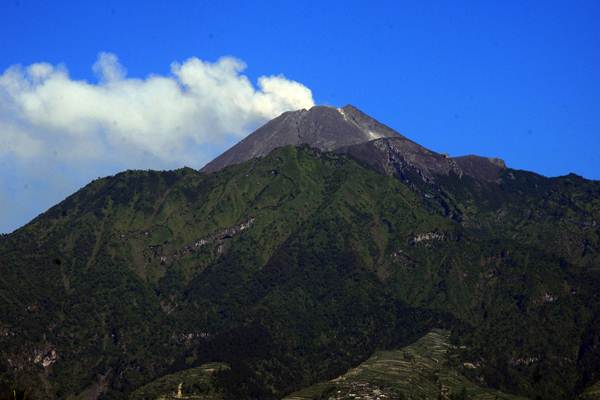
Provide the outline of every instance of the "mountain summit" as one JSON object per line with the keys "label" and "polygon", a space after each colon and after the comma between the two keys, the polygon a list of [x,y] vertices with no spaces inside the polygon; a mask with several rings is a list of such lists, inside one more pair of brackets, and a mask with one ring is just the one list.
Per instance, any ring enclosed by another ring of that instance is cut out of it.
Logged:
{"label": "mountain summit", "polygon": [[288,145],[300,145],[305,144],[324,151],[330,151],[343,147],[367,142],[379,138],[402,137],[399,133],[370,117],[350,104],[342,108],[337,108],[325,106],[315,106],[309,109],[286,112],[267,123],[202,168],[203,172],[212,172],[217,171],[229,165],[241,163],[250,159],[267,155],[276,148]]}
{"label": "mountain summit", "polygon": [[436,176],[454,174],[460,176],[467,175],[480,180],[495,181],[506,165],[500,159],[475,156],[467,156],[452,158],[428,149],[414,142],[351,105],[341,108],[318,106],[308,109],[286,112],[265,124],[247,137],[204,166],[201,171],[208,173],[218,171],[230,165],[238,164],[251,159],[268,155],[274,149],[288,145],[306,145],[321,150],[347,154],[384,174],[400,176],[415,173],[425,181],[432,182]]}

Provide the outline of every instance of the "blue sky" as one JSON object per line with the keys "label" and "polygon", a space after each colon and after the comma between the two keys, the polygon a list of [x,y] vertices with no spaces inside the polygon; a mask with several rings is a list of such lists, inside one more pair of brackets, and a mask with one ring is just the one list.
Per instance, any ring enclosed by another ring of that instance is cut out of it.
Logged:
{"label": "blue sky", "polygon": [[[6,0],[0,6],[0,73],[4,79],[0,94],[0,224],[0,232],[12,231],[94,178],[128,168],[174,168],[186,165],[198,168],[274,114],[287,107],[313,103],[341,106],[350,103],[428,148],[453,155],[473,153],[501,157],[513,168],[528,169],[551,177],[572,172],[594,179],[600,178],[600,1],[492,2],[468,1],[312,2],[152,1],[54,2]],[[153,136],[138,120],[148,108],[155,115],[170,115],[151,123],[165,134]],[[253,105],[229,109],[227,101],[240,98]],[[122,114],[111,129],[108,119],[113,109]],[[161,108],[161,100],[172,101],[173,108]],[[112,108],[94,103],[106,99]],[[226,86],[227,96],[214,92]],[[126,105],[130,97],[137,108]],[[128,137],[129,127],[137,134]],[[190,101],[189,92],[198,93]]]}

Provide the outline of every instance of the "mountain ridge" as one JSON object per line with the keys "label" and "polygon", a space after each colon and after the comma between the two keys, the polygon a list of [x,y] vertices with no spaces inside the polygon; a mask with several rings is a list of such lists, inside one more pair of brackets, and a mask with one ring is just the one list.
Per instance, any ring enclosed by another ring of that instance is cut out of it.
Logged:
{"label": "mountain ridge", "polygon": [[297,145],[306,144],[324,151],[330,151],[341,146],[359,143],[379,137],[396,135],[397,133],[390,128],[374,120],[351,105],[347,105],[343,108],[336,108],[325,106],[314,106],[308,110],[304,109],[286,112],[266,123],[241,141],[204,166],[200,171],[209,172],[214,172],[228,165],[239,163],[255,157],[265,156],[277,147],[288,145]]}
{"label": "mountain ridge", "polygon": [[307,145],[323,151],[332,151],[343,154],[347,154],[358,159],[383,173],[393,174],[408,167],[412,168],[425,180],[434,179],[434,175],[453,173],[460,176],[466,174],[476,178],[491,181],[497,179],[500,170],[506,169],[505,162],[499,159],[474,156],[451,157],[429,150],[369,116],[352,105],[347,105],[341,108],[322,106],[315,106],[308,110],[301,110],[286,112],[263,125],[244,139],[204,166],[201,171],[210,173],[215,172],[229,165],[236,164],[257,157],[263,157],[275,149],[287,145]]}
{"label": "mountain ridge", "polygon": [[[475,365],[478,385],[525,397],[554,399],[575,397],[600,379],[600,183],[572,175],[550,178],[506,167],[500,162],[479,157],[453,158],[427,150],[402,137],[388,136],[326,152],[305,144],[276,147],[267,154],[208,173],[189,169],[170,171],[129,171],[93,181],[28,224],[0,240],[0,396],[15,389],[27,390],[27,399],[75,398],[124,399],[142,387],[152,388],[209,363],[225,363],[231,368],[216,373],[209,389],[227,399],[276,399],[343,374],[377,351],[402,348],[437,328],[450,332],[450,345],[460,349],[456,365]],[[336,127],[342,113],[325,109]],[[365,139],[365,132],[358,130],[356,138]]]}

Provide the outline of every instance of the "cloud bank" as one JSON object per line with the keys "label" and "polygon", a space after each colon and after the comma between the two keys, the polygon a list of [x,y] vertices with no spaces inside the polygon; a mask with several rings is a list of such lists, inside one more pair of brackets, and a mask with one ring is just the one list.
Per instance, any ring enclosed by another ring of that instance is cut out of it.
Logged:
{"label": "cloud bank", "polygon": [[[287,110],[309,108],[314,104],[311,89],[282,75],[259,77],[255,85],[243,73],[246,66],[242,61],[231,57],[224,57],[215,62],[208,62],[197,58],[171,63],[169,75],[150,75],[142,79],[129,77],[115,54],[101,52],[92,68],[98,79],[94,82],[73,79],[65,66],[38,63],[27,66],[12,65],[0,75],[0,166],[5,172],[0,172],[0,197],[5,205],[31,203],[32,196],[47,198],[46,202],[36,201],[38,209],[21,218],[20,225],[93,178],[128,168],[161,169],[188,166],[199,168],[229,145],[243,137],[259,125]],[[0,214],[0,232],[16,227],[16,222],[6,222],[6,214]],[[28,190],[18,190],[21,180]],[[7,193],[8,186],[18,188]]]}
{"label": "cloud bank", "polygon": [[220,144],[227,137],[241,138],[259,124],[287,110],[311,107],[313,103],[311,91],[301,84],[281,76],[261,76],[256,87],[242,73],[246,65],[238,59],[224,57],[213,63],[191,58],[182,63],[172,63],[170,76],[152,75],[144,79],[127,78],[125,69],[114,54],[101,53],[93,68],[99,80],[97,84],[71,79],[66,68],[45,63],[33,64],[27,67],[15,66],[8,68],[0,77],[0,131],[2,135],[0,152],[10,152],[19,157],[36,157],[50,149],[59,153],[65,159],[96,158],[100,160],[120,155],[145,154],[167,162],[193,161],[195,154],[189,154],[190,145]]}

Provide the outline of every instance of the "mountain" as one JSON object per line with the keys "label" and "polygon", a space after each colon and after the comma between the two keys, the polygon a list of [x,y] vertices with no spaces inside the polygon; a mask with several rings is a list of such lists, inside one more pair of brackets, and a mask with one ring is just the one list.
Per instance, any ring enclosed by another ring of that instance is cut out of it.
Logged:
{"label": "mountain", "polygon": [[[404,356],[432,339],[450,350],[440,359],[434,349],[414,355],[428,367],[386,375],[384,381],[357,379],[357,384],[377,384],[410,398],[402,379],[417,379],[424,391],[444,398],[495,393],[501,397],[560,399],[593,394],[600,381],[600,183],[574,175],[552,178],[509,168],[499,160],[473,156],[453,158],[423,148],[352,108],[319,108],[285,114],[256,131],[246,145],[258,152],[245,156],[239,148],[213,172],[184,169],[173,171],[129,171],[94,181],[10,235],[0,236],[0,396],[23,392],[28,399],[108,399],[174,397],[178,390],[197,398],[275,399],[325,386],[332,379],[372,366],[373,357],[385,356],[387,361],[406,367]],[[343,130],[328,129],[345,120],[343,112],[356,122],[351,138],[342,140]],[[302,120],[295,134],[285,129],[287,118]],[[290,134],[293,140],[314,142],[301,144],[274,137]],[[369,130],[381,136],[366,141]],[[266,139],[264,147],[256,137],[259,133]]]}
{"label": "mountain", "polygon": [[287,112],[267,123],[202,168],[203,172],[212,172],[217,171],[227,166],[240,163],[256,157],[264,157],[276,148],[288,145],[298,145],[305,144],[324,151],[331,151],[340,147],[367,142],[376,138],[400,136],[397,132],[371,118],[353,106],[348,105],[342,108],[337,108],[322,106],[315,106],[308,110],[302,110]]}
{"label": "mountain", "polygon": [[201,171],[209,173],[258,157],[264,157],[277,148],[288,145],[306,145],[324,151],[332,151],[353,156],[384,173],[392,174],[410,169],[420,174],[426,179],[432,179],[434,175],[454,173],[458,175],[467,174],[482,179],[493,180],[497,178],[499,170],[505,169],[503,160],[472,156],[453,158],[435,152],[423,147],[362,112],[352,105],[348,105],[342,108],[315,106],[310,109],[287,112],[267,123],[215,159],[204,166]]}

